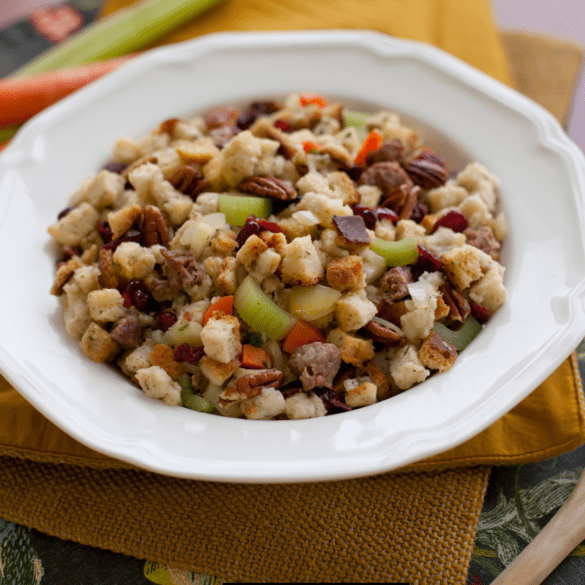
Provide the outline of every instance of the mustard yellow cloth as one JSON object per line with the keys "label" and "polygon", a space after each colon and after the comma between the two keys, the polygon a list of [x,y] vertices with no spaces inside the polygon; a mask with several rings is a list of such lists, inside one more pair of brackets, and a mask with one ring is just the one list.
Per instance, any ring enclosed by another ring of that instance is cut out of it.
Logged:
{"label": "mustard yellow cloth", "polygon": [[[488,0],[225,0],[221,4],[159,40],[154,46],[181,41],[211,32],[241,30],[282,30],[346,28],[375,30],[391,35],[430,43],[446,50],[505,83],[511,84],[507,59],[500,36],[494,24]],[[541,459],[571,450],[585,441],[581,383],[574,359],[567,359],[555,373],[510,413],[475,438],[455,449],[414,466],[420,469],[434,469],[462,465],[512,463]],[[77,459],[114,465],[118,464],[76,442],[49,422],[29,405],[2,379],[0,383],[0,412],[3,423],[0,427],[0,453],[18,453],[36,459]],[[132,4],[132,0],[110,0],[104,7],[103,16]]]}

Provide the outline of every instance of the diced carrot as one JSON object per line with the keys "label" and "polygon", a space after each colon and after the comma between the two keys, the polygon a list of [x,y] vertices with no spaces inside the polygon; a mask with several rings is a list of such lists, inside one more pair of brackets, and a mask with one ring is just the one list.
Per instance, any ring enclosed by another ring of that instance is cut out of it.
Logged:
{"label": "diced carrot", "polygon": [[313,141],[306,141],[304,142],[303,143],[303,148],[304,152],[308,153],[312,153],[317,152],[318,148],[319,148],[319,144]]}
{"label": "diced carrot", "polygon": [[325,336],[323,332],[315,326],[306,321],[299,319],[292,328],[283,341],[282,346],[283,351],[291,354],[300,347],[309,343],[316,342],[325,342]]}
{"label": "diced carrot", "polygon": [[381,145],[383,140],[383,135],[378,129],[374,129],[368,134],[363,143],[354,160],[355,164],[359,166],[363,166],[366,162],[366,158],[369,153],[374,151],[378,149]]}
{"label": "diced carrot", "polygon": [[322,108],[326,107],[328,105],[326,100],[320,95],[316,93],[306,92],[299,95],[301,105],[305,106],[309,104],[314,104]]}
{"label": "diced carrot", "polygon": [[207,308],[203,316],[202,325],[205,326],[208,320],[216,313],[221,313],[229,315],[233,315],[233,295],[229,295],[227,296],[221,297]]}
{"label": "diced carrot", "polygon": [[245,368],[264,369],[268,369],[272,367],[272,359],[269,353],[262,348],[249,344],[244,344],[242,347],[241,366]]}
{"label": "diced carrot", "polygon": [[23,123],[47,107],[93,81],[112,71],[135,56],[129,55],[122,57],[100,61],[83,66],[58,70],[30,77],[14,78],[5,78],[0,81],[0,97],[2,105],[0,112],[0,126]]}

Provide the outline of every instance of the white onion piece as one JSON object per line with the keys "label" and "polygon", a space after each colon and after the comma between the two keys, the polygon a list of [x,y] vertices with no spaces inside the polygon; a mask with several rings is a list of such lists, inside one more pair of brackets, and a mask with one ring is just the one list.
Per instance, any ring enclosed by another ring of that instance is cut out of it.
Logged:
{"label": "white onion piece", "polygon": [[418,282],[407,284],[409,293],[416,308],[428,308],[431,304],[431,302],[434,297],[434,287],[425,282]]}
{"label": "white onion piece", "polygon": [[307,226],[311,226],[318,225],[320,222],[319,218],[317,218],[313,212],[309,210],[303,210],[293,213],[292,216],[293,218],[303,225]]}
{"label": "white onion piece", "polygon": [[194,254],[195,258],[199,258],[204,249],[216,232],[216,229],[210,225],[202,222],[199,222],[196,229],[190,244],[190,246]]}
{"label": "white onion piece", "polygon": [[284,371],[285,365],[284,358],[280,347],[278,343],[273,339],[268,339],[264,345],[264,349],[269,353],[272,358],[273,363],[272,367],[280,371]]}
{"label": "white onion piece", "polygon": [[211,226],[217,228],[215,229],[220,229],[226,226],[227,224],[224,213],[217,212],[215,213],[211,213],[201,217],[199,222],[204,223]]}
{"label": "white onion piece", "polygon": [[327,315],[333,311],[335,303],[341,296],[341,292],[329,287],[317,284],[309,287],[295,286],[291,289],[289,307],[292,314],[303,320],[312,321]]}
{"label": "white onion piece", "polygon": [[391,330],[396,333],[402,337],[404,337],[404,333],[401,328],[397,326],[393,323],[383,319],[379,317],[373,317],[370,321],[377,323],[382,326]]}
{"label": "white onion piece", "polygon": [[371,284],[381,276],[383,275],[386,270],[385,258],[369,249],[368,253],[363,256],[363,270],[367,284]]}

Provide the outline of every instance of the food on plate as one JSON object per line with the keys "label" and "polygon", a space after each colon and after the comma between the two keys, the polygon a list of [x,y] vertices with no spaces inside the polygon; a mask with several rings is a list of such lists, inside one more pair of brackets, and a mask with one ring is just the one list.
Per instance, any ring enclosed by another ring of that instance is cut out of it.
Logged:
{"label": "food on plate", "polygon": [[142,138],[119,137],[113,147],[111,161],[83,181],[49,230],[60,251],[52,292],[62,303],[65,328],[88,358],[115,366],[149,397],[202,412],[254,419],[297,419],[318,417],[363,407],[385,400],[453,367],[459,355],[507,299],[499,253],[506,234],[506,218],[498,209],[498,179],[478,161],[454,170],[392,111],[362,114],[312,92],[287,96],[283,101],[258,101],[244,107],[221,104],[198,116],[168,119]]}

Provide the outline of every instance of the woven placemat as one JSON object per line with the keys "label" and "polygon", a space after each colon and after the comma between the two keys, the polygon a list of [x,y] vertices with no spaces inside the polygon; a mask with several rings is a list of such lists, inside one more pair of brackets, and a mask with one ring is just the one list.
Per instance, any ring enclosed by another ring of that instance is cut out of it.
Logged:
{"label": "woven placemat", "polygon": [[[465,467],[433,473],[392,473],[368,478],[326,483],[279,485],[242,485],[192,481],[167,477],[140,470],[33,461],[36,454],[19,452],[17,457],[0,456],[0,517],[55,536],[180,568],[214,575],[225,581],[256,582],[407,582],[415,584],[439,583],[453,585],[465,583],[477,525],[488,480],[490,467]],[[544,93],[530,92],[530,88],[562,87],[564,96],[572,94],[578,69],[574,64],[558,68],[558,43],[552,41],[551,68],[547,67],[547,45],[537,38],[540,65],[534,73],[541,77],[520,88],[544,106]],[[528,38],[516,39],[511,53],[512,69],[517,79],[530,61],[525,52],[534,50]],[[570,97],[560,105],[548,108],[564,121]],[[510,48],[510,35],[504,34],[504,43]]]}

